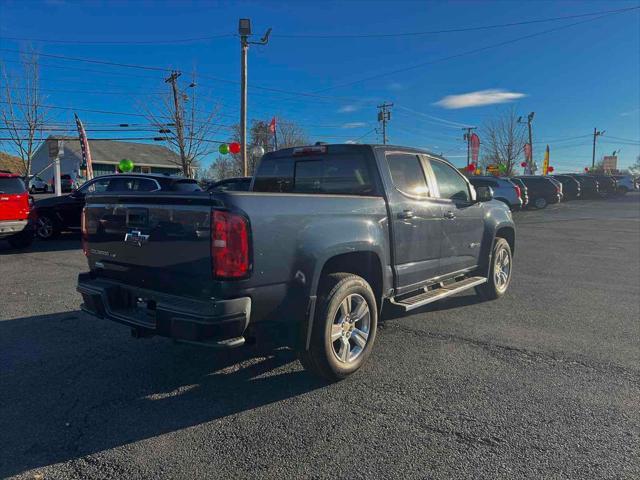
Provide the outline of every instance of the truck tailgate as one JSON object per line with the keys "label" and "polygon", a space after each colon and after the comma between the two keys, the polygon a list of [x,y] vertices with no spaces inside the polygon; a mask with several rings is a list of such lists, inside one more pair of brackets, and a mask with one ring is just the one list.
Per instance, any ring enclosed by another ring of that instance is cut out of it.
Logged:
{"label": "truck tailgate", "polygon": [[83,238],[91,269],[96,271],[99,276],[116,280],[129,285],[159,291],[198,297],[208,295],[206,288],[212,280],[210,244],[212,199],[208,194],[197,194],[183,195],[155,193],[146,195],[138,193],[134,195],[95,195],[88,198],[85,216],[85,232]]}

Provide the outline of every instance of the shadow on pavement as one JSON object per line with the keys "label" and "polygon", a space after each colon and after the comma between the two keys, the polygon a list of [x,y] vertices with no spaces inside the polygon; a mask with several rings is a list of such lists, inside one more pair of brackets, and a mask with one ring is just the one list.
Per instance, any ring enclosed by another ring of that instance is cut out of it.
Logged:
{"label": "shadow on pavement", "polygon": [[40,240],[36,238],[31,246],[23,249],[15,249],[9,245],[7,241],[0,240],[0,255],[10,255],[34,252],[51,252],[58,251],[81,250],[80,233],[64,233],[54,239],[50,240]]}
{"label": "shadow on pavement", "polygon": [[0,321],[0,473],[2,478],[31,469],[76,458],[103,450],[208,422],[303,394],[326,385],[294,364],[295,354],[288,350],[260,351],[251,347],[229,351],[218,351],[172,343],[166,339],[132,340],[127,329],[105,321],[93,319],[78,311]]}

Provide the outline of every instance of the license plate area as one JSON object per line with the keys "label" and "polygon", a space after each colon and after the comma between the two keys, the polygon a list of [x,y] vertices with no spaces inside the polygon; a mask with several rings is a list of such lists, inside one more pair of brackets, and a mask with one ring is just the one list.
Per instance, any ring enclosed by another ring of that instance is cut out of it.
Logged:
{"label": "license plate area", "polygon": [[121,288],[110,296],[110,308],[113,313],[132,323],[151,329],[156,329],[156,300],[138,295],[134,292]]}

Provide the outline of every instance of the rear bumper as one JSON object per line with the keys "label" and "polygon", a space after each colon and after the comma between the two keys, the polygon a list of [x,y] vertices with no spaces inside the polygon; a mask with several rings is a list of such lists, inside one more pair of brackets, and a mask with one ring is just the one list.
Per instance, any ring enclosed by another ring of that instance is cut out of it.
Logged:
{"label": "rear bumper", "polygon": [[243,335],[248,325],[251,312],[251,299],[247,297],[225,300],[199,300],[175,296],[130,286],[112,281],[92,277],[88,272],[78,276],[77,290],[83,298],[82,310],[96,317],[110,320],[130,326],[141,336],[160,335],[181,341],[225,348],[239,346],[244,343]]}
{"label": "rear bumper", "polygon": [[31,223],[27,220],[21,220],[17,221],[0,221],[0,238],[4,238],[10,236],[20,233],[27,228],[32,228]]}

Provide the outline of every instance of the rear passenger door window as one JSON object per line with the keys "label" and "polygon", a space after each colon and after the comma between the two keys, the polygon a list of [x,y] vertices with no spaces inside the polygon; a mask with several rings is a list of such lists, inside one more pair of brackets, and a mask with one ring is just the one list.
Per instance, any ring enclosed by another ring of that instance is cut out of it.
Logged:
{"label": "rear passenger door window", "polygon": [[295,161],[293,191],[299,193],[317,193],[363,195],[372,194],[374,189],[365,158],[358,155],[349,156],[345,155],[314,160],[301,160]]}
{"label": "rear passenger door window", "polygon": [[390,171],[392,181],[396,189],[402,193],[414,197],[428,197],[430,192],[428,187],[421,160],[417,155],[398,153],[396,154],[389,154],[386,156]]}
{"label": "rear passenger door window", "polygon": [[437,160],[431,159],[430,164],[434,176],[436,181],[439,193],[439,198],[452,200],[458,202],[470,202],[470,194],[467,182],[457,170],[445,163]]}

